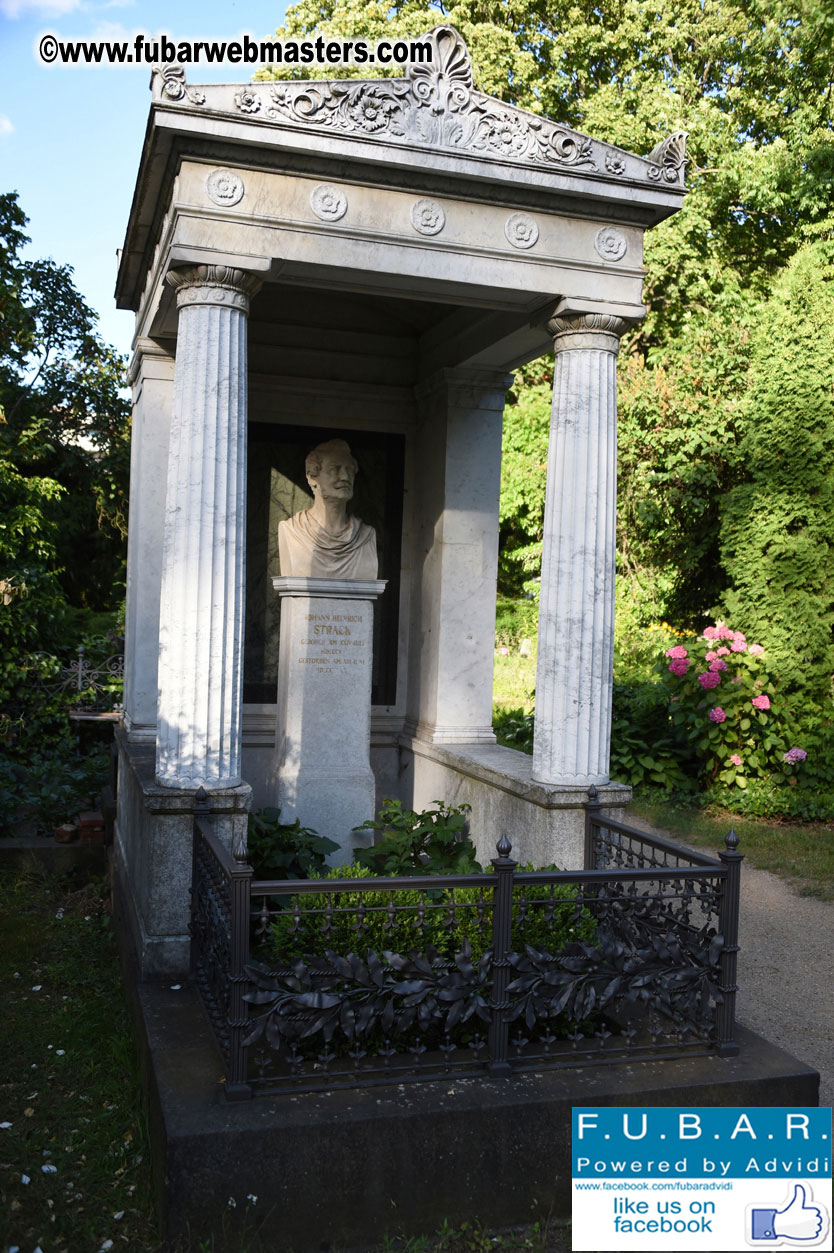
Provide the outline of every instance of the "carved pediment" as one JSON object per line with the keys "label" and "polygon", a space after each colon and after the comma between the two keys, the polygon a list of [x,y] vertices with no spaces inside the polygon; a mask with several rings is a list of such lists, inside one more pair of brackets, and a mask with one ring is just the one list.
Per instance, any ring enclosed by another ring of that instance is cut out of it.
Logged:
{"label": "carved pediment", "polygon": [[[575,170],[617,179],[624,178],[683,186],[686,133],[681,131],[657,146],[647,158],[638,157],[520,109],[505,104],[474,89],[471,61],[464,39],[453,27],[439,26],[422,38],[432,46],[432,63],[409,66],[401,79],[296,81],[245,84],[233,93],[232,111],[251,120],[295,126],[373,140],[449,150],[551,169]],[[196,89],[186,84],[182,67],[161,67],[162,94],[172,101],[187,103],[201,111],[214,111],[218,105],[211,87]]]}

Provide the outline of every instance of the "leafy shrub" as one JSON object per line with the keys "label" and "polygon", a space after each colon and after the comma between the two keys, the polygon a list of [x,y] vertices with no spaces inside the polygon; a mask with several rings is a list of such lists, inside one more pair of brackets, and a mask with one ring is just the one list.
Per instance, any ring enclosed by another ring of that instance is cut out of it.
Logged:
{"label": "leafy shrub", "polygon": [[806,756],[806,749],[788,744],[776,712],[778,701],[775,684],[767,671],[764,648],[755,642],[748,645],[745,635],[721,622],[707,628],[694,644],[672,646],[659,666],[670,698],[671,721],[681,740],[699,760],[704,777],[710,782],[745,789],[752,778],[782,785],[795,776]]}
{"label": "leafy shrub", "polygon": [[721,558],[732,588],[722,596],[722,609],[764,645],[785,704],[795,695],[798,707],[812,705],[829,724],[833,715],[831,681],[834,664],[834,351],[834,246],[829,238],[804,245],[779,275],[756,327],[746,401],[746,432],[741,446],[746,478],[725,498],[720,532]]}
{"label": "leafy shrub", "polygon": [[[572,884],[514,886],[511,934],[511,948],[521,953],[529,946],[539,950],[554,953],[579,940],[594,941],[597,933],[596,923],[586,907],[573,901],[577,891]],[[492,905],[487,898],[485,925],[480,926],[476,908],[457,910],[456,943],[465,938],[471,949],[473,962],[477,962],[485,951],[491,947]],[[479,889],[455,889],[454,898],[456,904],[476,905],[479,898]],[[535,870],[531,863],[518,867],[523,873]],[[541,869],[555,872],[559,868],[552,865]]]}
{"label": "leafy shrub", "polygon": [[520,595],[530,579],[540,574],[548,443],[553,386],[548,382],[539,382],[509,393],[504,415],[501,470],[499,560],[498,580],[500,588],[511,595]]}
{"label": "leafy shrub", "polygon": [[[272,954],[277,961],[289,960],[296,954],[324,956],[328,949],[341,954],[394,951],[404,954],[430,945],[445,953],[448,949],[448,931],[443,928],[443,911],[429,909],[421,919],[422,894],[417,891],[357,891],[350,891],[305,895],[298,899],[300,913],[286,907],[272,923]],[[330,880],[351,879],[373,879],[377,877],[369,867],[355,863],[331,869],[324,877]],[[410,911],[392,915],[389,908],[392,903]],[[357,914],[361,904],[362,931],[357,928]]]}
{"label": "leafy shrub", "polygon": [[34,754],[43,753],[48,745],[63,756],[72,751],[73,745],[68,714],[71,702],[63,692],[50,695],[49,688],[59,683],[61,664],[57,656],[33,653],[19,655],[15,662],[5,665],[0,680],[0,730],[5,754],[10,760],[27,767]]}
{"label": "leafy shrub", "polygon": [[712,786],[702,796],[703,804],[732,811],[746,816],[767,818],[780,817],[806,822],[830,822],[834,817],[834,791],[830,790],[826,792],[813,789],[775,785],[766,780],[751,780],[743,791],[731,786]]}
{"label": "leafy shrub", "polygon": [[[483,909],[479,909],[481,888],[456,888],[450,891],[440,888],[424,893],[408,890],[353,890],[299,896],[298,910],[284,909],[272,923],[272,955],[278,961],[288,961],[298,954],[322,956],[329,950],[342,954],[392,951],[404,955],[431,947],[449,959],[468,945],[474,964],[492,947],[492,902],[489,888],[484,891]],[[528,946],[555,953],[577,940],[595,942],[597,926],[588,910],[574,902],[575,889],[570,885],[521,885],[514,889],[511,944],[520,953]],[[368,868],[356,863],[332,869],[325,877],[330,880],[377,878]],[[356,925],[361,914],[361,929]]]}
{"label": "leafy shrub", "polygon": [[420,813],[404,808],[399,799],[385,799],[378,820],[368,820],[356,829],[382,832],[381,838],[370,848],[353,850],[357,863],[378,875],[412,875],[430,873],[463,873],[480,870],[467,829],[467,816],[471,809],[466,803],[454,808],[440,801],[433,802],[434,806]]}
{"label": "leafy shrub", "polygon": [[514,649],[526,638],[532,639],[536,637],[538,629],[539,606],[537,600],[528,598],[514,599],[499,595],[496,607],[495,640],[496,646],[504,646]]}
{"label": "leafy shrub", "polygon": [[666,647],[682,641],[690,632],[680,631],[662,619],[666,601],[671,593],[672,577],[653,570],[648,578],[644,572],[634,572],[627,575],[617,572],[614,632],[614,676],[620,682],[628,684],[653,680],[658,647]]}
{"label": "leafy shrub", "polygon": [[322,877],[326,870],[326,856],[338,850],[339,845],[327,837],[319,836],[314,830],[302,827],[298,818],[291,824],[280,823],[280,809],[266,808],[249,815],[247,842],[249,864],[253,866],[256,878],[301,879]]}
{"label": "leafy shrub", "polygon": [[657,682],[638,681],[630,684],[614,682],[610,766],[612,778],[636,787],[647,786],[681,790],[693,789],[697,784],[686,771],[686,761],[681,761],[680,745],[669,725],[669,696],[663,685]]}
{"label": "leafy shrub", "polygon": [[73,819],[81,812],[94,806],[97,794],[106,781],[109,773],[109,747],[101,744],[82,757],[78,757],[71,741],[61,743],[50,751],[36,755],[30,760],[26,773],[23,798],[25,808],[41,833],[49,833],[55,826]]}
{"label": "leafy shrub", "polygon": [[5,757],[0,757],[0,834],[5,834],[10,831],[18,818],[23,797],[23,785],[25,778],[25,770]]}
{"label": "leafy shrub", "polygon": [[493,709],[493,727],[498,743],[531,754],[533,750],[534,722],[534,714],[519,707],[511,709]]}

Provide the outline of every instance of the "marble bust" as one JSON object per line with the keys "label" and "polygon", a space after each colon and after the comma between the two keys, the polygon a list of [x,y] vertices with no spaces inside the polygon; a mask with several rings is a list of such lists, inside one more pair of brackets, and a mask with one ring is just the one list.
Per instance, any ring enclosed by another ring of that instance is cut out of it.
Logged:
{"label": "marble bust", "polygon": [[378,567],[375,530],[347,512],[347,503],[352,499],[354,481],[358,466],[345,440],[333,439],[319,445],[308,454],[305,463],[306,476],[314,497],[313,505],[278,524],[279,561],[282,575],[369,581],[377,579]]}

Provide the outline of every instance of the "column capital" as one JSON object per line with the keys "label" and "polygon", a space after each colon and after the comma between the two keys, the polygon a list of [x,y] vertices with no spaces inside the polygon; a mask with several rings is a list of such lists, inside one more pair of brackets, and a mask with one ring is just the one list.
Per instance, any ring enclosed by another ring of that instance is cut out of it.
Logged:
{"label": "column capital", "polygon": [[616,354],[619,350],[619,339],[630,324],[628,320],[609,313],[582,313],[556,313],[546,321],[547,328],[554,339],[554,351],[558,352],[573,349],[591,348],[610,351]]}
{"label": "column capital", "polygon": [[198,264],[169,269],[165,280],[176,290],[178,310],[191,305],[214,305],[237,309],[248,315],[250,298],[256,294],[261,285],[261,279],[256,275],[245,270],[225,265]]}

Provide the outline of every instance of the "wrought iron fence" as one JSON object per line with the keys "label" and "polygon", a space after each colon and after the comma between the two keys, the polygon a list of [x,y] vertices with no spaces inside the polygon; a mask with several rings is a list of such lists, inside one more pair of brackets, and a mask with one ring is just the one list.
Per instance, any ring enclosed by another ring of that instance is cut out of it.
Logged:
{"label": "wrought iron fence", "polygon": [[305,881],[255,880],[242,850],[234,858],[213,835],[205,793],[196,806],[192,898],[192,970],[225,1064],[228,1097],[248,1097],[261,1091],[325,1089],[458,1076],[497,1076],[552,1067],[585,1066],[706,1052],[735,1053],[734,1016],[740,862],[736,836],[731,832],[717,861],[603,816],[594,788],[586,805],[585,870],[519,872],[506,836],[499,843],[491,873],[393,878],[335,878]]}
{"label": "wrought iron fence", "polygon": [[97,663],[88,662],[84,645],[79,645],[76,650],[76,658],[66,666],[61,666],[57,659],[46,654],[36,654],[34,660],[40,664],[31,681],[48,697],[67,696],[72,713],[120,712],[124,677],[124,654],[115,654]]}

